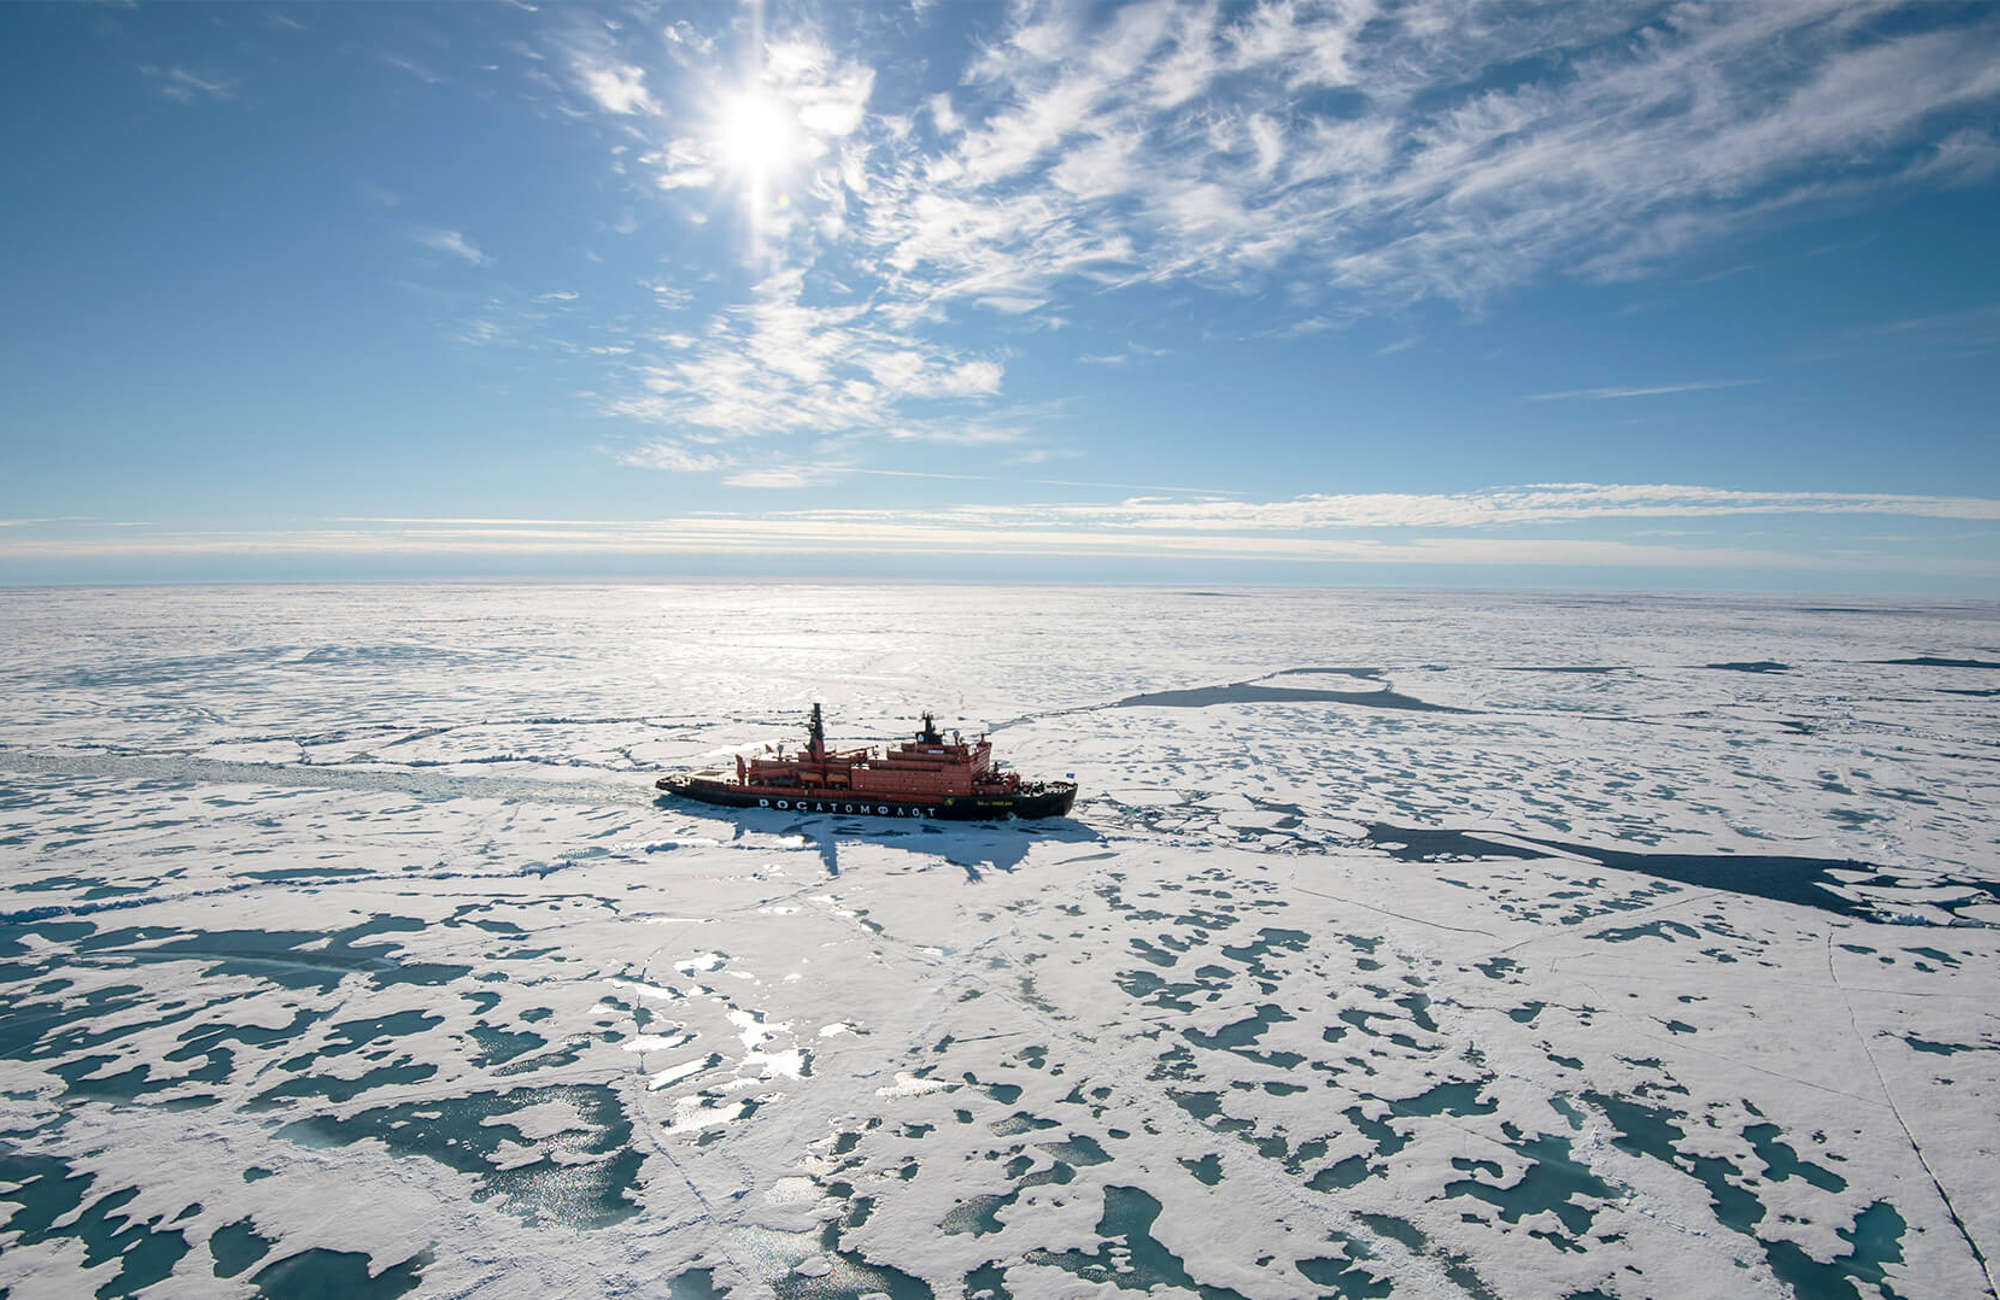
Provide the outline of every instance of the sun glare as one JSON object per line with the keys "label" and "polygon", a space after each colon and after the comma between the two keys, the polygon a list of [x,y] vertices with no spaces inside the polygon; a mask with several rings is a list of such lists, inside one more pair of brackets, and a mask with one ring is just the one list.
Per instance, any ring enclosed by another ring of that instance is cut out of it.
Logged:
{"label": "sun glare", "polygon": [[760,181],[784,171],[793,160],[796,144],[796,130],[788,109],[774,98],[754,91],[737,94],[725,102],[719,117],[716,141],[723,163],[732,170]]}

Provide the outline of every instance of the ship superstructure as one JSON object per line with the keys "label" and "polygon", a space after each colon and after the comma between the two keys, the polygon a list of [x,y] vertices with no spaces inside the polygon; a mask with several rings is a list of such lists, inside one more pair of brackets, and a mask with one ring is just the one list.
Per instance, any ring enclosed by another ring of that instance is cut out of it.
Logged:
{"label": "ship superstructure", "polygon": [[993,760],[991,741],[983,736],[968,742],[957,732],[942,734],[928,711],[914,737],[881,750],[871,746],[841,750],[827,746],[821,706],[812,705],[806,746],[788,757],[781,746],[766,754],[736,758],[734,775],[720,768],[666,776],[655,784],[662,791],[724,806],[960,820],[1067,815],[1077,790],[1073,781],[1027,781]]}

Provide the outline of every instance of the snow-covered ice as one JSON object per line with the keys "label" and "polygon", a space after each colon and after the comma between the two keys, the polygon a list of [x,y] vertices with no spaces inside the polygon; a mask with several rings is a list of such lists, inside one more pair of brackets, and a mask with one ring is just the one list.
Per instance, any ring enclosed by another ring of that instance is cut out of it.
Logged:
{"label": "snow-covered ice", "polygon": [[[1158,1290],[1217,1296],[1978,1296],[2000,1245],[2000,711],[2000,608],[1976,603],[1458,594],[696,585],[4,591],[0,605],[0,1295],[298,1295],[1040,1296]],[[657,773],[795,736],[814,699],[840,741],[894,736],[929,706],[1030,775],[1075,774],[1083,794],[1068,820],[959,826],[715,810],[656,798]]]}

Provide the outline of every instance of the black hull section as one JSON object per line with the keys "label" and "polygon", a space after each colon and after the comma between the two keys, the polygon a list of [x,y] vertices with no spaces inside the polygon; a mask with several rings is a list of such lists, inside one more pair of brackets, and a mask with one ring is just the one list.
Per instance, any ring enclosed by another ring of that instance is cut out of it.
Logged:
{"label": "black hull section", "polygon": [[1077,787],[1069,782],[1051,782],[1010,794],[952,796],[920,800],[894,800],[763,793],[728,784],[674,775],[656,781],[656,790],[716,806],[802,813],[819,813],[924,820],[981,821],[1008,817],[1039,818],[1067,815],[1073,806]]}

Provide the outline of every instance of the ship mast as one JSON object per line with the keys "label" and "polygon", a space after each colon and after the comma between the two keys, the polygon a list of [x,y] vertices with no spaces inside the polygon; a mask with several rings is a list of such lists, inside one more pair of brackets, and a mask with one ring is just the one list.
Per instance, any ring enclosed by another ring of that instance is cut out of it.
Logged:
{"label": "ship mast", "polygon": [[809,751],[813,761],[820,762],[825,759],[825,743],[821,707],[816,701],[812,707],[809,728]]}

